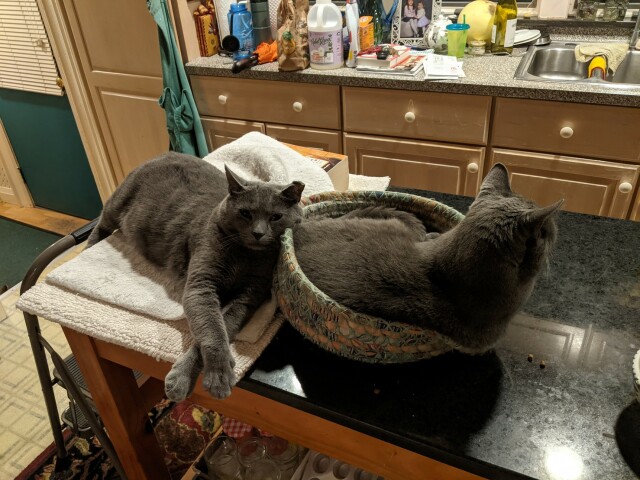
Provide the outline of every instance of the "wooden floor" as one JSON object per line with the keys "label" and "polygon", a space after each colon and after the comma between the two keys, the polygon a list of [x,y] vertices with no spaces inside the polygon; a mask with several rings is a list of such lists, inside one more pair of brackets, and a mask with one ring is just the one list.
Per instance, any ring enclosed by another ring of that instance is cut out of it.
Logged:
{"label": "wooden floor", "polygon": [[68,215],[36,207],[30,208],[18,206],[2,202],[0,202],[0,216],[9,219],[44,230],[62,235],[66,235],[87,224],[89,220]]}

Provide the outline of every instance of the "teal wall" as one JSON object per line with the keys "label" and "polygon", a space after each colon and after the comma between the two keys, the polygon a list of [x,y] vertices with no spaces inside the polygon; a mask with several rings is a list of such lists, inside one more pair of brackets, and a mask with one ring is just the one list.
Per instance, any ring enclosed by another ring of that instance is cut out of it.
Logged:
{"label": "teal wall", "polygon": [[87,219],[97,217],[101,209],[102,205],[67,97],[63,97],[0,88],[0,116],[35,204],[40,207],[65,213]]}

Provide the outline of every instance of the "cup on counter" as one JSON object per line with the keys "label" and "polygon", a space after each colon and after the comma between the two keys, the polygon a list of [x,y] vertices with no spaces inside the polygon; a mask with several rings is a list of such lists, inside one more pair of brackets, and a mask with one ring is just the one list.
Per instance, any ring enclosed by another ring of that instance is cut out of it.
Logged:
{"label": "cup on counter", "polygon": [[448,56],[455,56],[458,58],[463,58],[465,51],[467,39],[467,35],[470,25],[465,23],[460,24],[451,24],[446,26],[448,41]]}

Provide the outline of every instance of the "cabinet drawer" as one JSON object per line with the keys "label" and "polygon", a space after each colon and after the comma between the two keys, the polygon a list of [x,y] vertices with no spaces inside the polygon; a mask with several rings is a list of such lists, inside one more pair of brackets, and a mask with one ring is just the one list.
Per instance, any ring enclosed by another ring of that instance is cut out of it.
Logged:
{"label": "cabinet drawer", "polygon": [[489,164],[504,163],[510,171],[512,189],[544,206],[548,205],[560,199],[565,198],[564,209],[574,212],[622,218],[627,216],[638,179],[640,167],[608,162],[498,149],[493,149]]}
{"label": "cabinet drawer", "polygon": [[202,117],[201,119],[207,142],[210,152],[233,141],[247,133],[252,132],[256,132],[265,133],[265,127],[263,123],[217,118],[212,118]]}
{"label": "cabinet drawer", "polygon": [[632,108],[577,104],[530,100],[498,98],[495,105],[492,145],[496,146],[563,154],[638,162],[640,158],[640,109]]}
{"label": "cabinet drawer", "polygon": [[279,123],[320,128],[340,129],[340,98],[338,86],[326,85],[300,84],[285,82],[201,76],[190,76],[191,82],[196,104],[201,115],[265,122]]}
{"label": "cabinet drawer", "polygon": [[421,189],[463,195],[476,196],[482,177],[482,168],[485,148],[481,147],[465,147],[389,138],[344,134],[344,150],[349,158],[349,172],[371,176],[390,176],[392,186]]}
{"label": "cabinet drawer", "polygon": [[323,130],[295,127],[283,125],[278,125],[266,124],[266,134],[271,137],[276,139],[281,142],[306,147],[312,148],[334,153],[342,153],[342,147],[341,134],[337,131]]}
{"label": "cabinet drawer", "polygon": [[376,134],[409,138],[484,145],[487,141],[491,103],[491,97],[468,95],[461,95],[350,87],[343,87],[343,107],[344,128],[346,132]]}

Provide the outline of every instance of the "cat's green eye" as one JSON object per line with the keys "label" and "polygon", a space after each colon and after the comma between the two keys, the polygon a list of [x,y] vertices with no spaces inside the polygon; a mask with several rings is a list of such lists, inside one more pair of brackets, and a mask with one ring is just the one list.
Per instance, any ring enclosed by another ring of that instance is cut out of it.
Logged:
{"label": "cat's green eye", "polygon": [[271,221],[277,221],[281,219],[282,218],[282,214],[272,214],[270,218]]}
{"label": "cat's green eye", "polygon": [[252,217],[251,212],[245,209],[240,209],[239,211],[242,217],[246,218],[247,219],[252,219]]}

